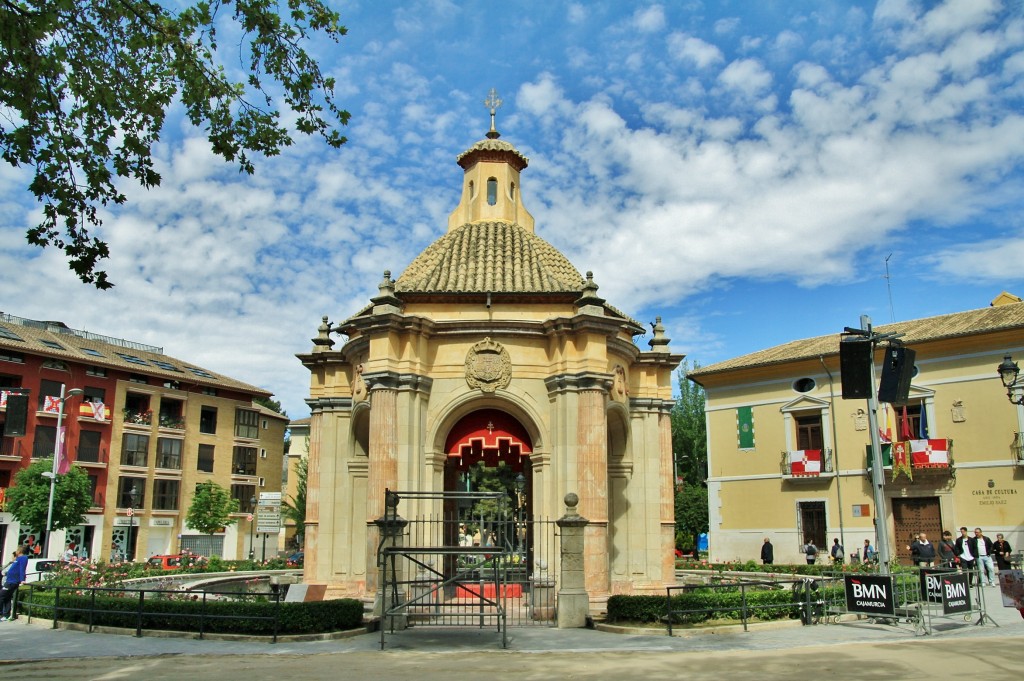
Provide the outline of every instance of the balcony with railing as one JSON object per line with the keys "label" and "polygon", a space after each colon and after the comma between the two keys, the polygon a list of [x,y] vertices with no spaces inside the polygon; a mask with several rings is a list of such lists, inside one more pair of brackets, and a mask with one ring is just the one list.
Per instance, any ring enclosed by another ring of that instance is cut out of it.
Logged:
{"label": "balcony with railing", "polygon": [[[883,471],[894,481],[900,479],[912,484],[916,480],[931,484],[955,479],[956,469],[953,457],[953,439],[932,438],[882,443],[880,449]],[[872,474],[873,458],[871,445],[866,445],[866,473],[870,480]]]}
{"label": "balcony with railing", "polygon": [[152,423],[153,414],[151,410],[139,411],[128,408],[123,409],[123,422],[125,426],[132,426],[149,427]]}
{"label": "balcony with railing", "polygon": [[827,448],[816,450],[805,450],[783,451],[781,455],[780,467],[783,479],[787,481],[819,481],[823,479],[830,479],[835,476],[832,450]]}
{"label": "balcony with railing", "polygon": [[22,444],[22,438],[0,437],[0,461],[21,461],[26,450]]}
{"label": "balcony with railing", "polygon": [[105,448],[88,445],[78,445],[75,463],[84,467],[91,468],[103,468],[107,467],[108,461],[108,453]]}

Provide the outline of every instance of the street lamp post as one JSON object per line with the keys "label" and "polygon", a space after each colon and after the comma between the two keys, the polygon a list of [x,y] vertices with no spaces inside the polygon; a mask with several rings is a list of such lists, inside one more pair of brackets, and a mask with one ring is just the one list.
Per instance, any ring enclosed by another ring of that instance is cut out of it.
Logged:
{"label": "street lamp post", "polygon": [[130,562],[134,561],[135,550],[133,549],[132,538],[134,523],[134,516],[135,506],[138,496],[138,491],[134,482],[128,494],[129,507],[128,508],[129,526],[126,544],[125,556],[125,560]]}
{"label": "street lamp post", "polygon": [[67,400],[74,396],[84,395],[84,390],[75,388],[66,391],[66,385],[62,383],[61,388],[58,407],[58,414],[52,468],[50,472],[42,474],[50,479],[47,520],[44,555],[50,559],[51,533],[56,480],[65,438],[63,430],[64,404]]}
{"label": "street lamp post", "polygon": [[1020,406],[1024,405],[1024,381],[1019,381],[1019,375],[1020,371],[1017,363],[1012,361],[1011,355],[1005,355],[1002,363],[996,368],[1003,385],[1007,390],[1007,396],[1009,401],[1013,404]]}
{"label": "street lamp post", "polygon": [[253,495],[250,499],[250,512],[248,516],[250,523],[250,540],[249,559],[250,561],[254,560],[255,554],[254,540],[255,518],[255,511],[256,499]]}

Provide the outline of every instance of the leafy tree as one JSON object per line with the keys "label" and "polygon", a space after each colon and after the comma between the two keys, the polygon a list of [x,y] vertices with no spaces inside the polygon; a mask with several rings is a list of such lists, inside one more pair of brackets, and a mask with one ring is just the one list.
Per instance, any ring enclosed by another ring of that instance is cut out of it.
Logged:
{"label": "leafy tree", "polygon": [[[337,128],[348,123],[349,115],[334,104],[334,79],[326,77],[302,45],[319,35],[335,42],[347,32],[324,0],[289,0],[286,14],[273,0],[197,0],[180,8],[165,7],[157,0],[1,0],[0,11],[0,104],[6,112],[0,122],[0,152],[7,163],[33,169],[29,189],[43,205],[43,220],[26,234],[30,244],[62,248],[79,279],[103,289],[113,286],[97,263],[109,255],[108,244],[89,233],[91,228],[101,225],[98,208],[127,201],[117,186],[121,178],[129,178],[148,188],[161,184],[150,153],[159,138],[168,107],[178,101],[192,125],[205,129],[212,151],[251,175],[255,168],[249,154],[275,155],[292,143],[292,132],[322,135],[330,146],[339,147],[346,141]],[[227,46],[228,70],[218,57],[220,32],[240,35],[239,44]],[[292,130],[276,108],[280,99],[290,108]]]}
{"label": "leafy tree", "polygon": [[[6,508],[23,527],[43,531],[46,527],[49,504],[50,480],[42,474],[52,471],[53,459],[36,459],[27,467],[17,472],[13,485],[6,491]],[[68,473],[56,475],[52,521],[52,530],[66,529],[82,524],[89,508],[93,505],[92,488],[88,475],[79,466],[72,466]]]}
{"label": "leafy tree", "polygon": [[708,497],[707,488],[702,484],[686,484],[677,490],[675,497],[676,542],[678,547],[685,549],[697,549],[699,534],[708,531]]}
{"label": "leafy tree", "polygon": [[[707,443],[705,411],[705,394],[702,387],[685,378],[691,369],[688,362],[684,362],[677,374],[680,388],[680,393],[671,412],[671,420],[673,451],[677,475],[683,478],[683,484],[677,487],[675,501],[676,541],[681,548],[696,548],[698,534],[708,531],[708,497],[705,485],[708,473],[707,462]],[[699,366],[694,364],[692,370]]]}
{"label": "leafy tree", "polygon": [[[672,442],[677,475],[681,476],[688,483],[703,483],[707,477],[707,441],[705,411],[705,394],[702,387],[686,378],[687,372],[691,370],[688,361],[684,363],[677,373],[680,391],[671,413]],[[698,369],[699,365],[694,364],[692,370]]]}
{"label": "leafy tree", "polygon": [[282,515],[287,519],[293,521],[296,526],[296,540],[301,547],[304,543],[304,528],[306,513],[306,503],[308,468],[308,459],[304,457],[298,461],[295,469],[296,479],[296,492],[294,496],[282,503],[281,508]]}
{"label": "leafy tree", "polygon": [[197,485],[195,494],[186,516],[186,521],[189,526],[203,533],[211,535],[230,525],[235,523],[238,519],[231,518],[231,514],[237,512],[239,507],[238,500],[232,498],[228,490],[212,481],[207,481]]}
{"label": "leafy tree", "polygon": [[262,406],[287,418],[287,412],[283,409],[280,401],[269,398],[258,397],[253,400],[255,404]]}

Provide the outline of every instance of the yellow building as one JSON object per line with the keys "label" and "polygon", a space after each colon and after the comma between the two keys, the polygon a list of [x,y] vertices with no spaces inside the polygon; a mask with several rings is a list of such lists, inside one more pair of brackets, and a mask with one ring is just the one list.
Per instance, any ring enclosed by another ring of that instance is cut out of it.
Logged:
{"label": "yellow building", "polygon": [[[297,498],[298,488],[298,478],[297,467],[303,460],[308,460],[310,429],[310,418],[290,420],[288,427],[290,444],[285,458],[286,478],[283,485],[284,499],[290,503]],[[283,518],[282,539],[282,545],[288,553],[302,546],[297,542],[295,520]]]}
{"label": "yellow building", "polygon": [[[264,492],[281,492],[283,442],[287,418],[252,401],[270,396],[270,392],[164,354],[161,348],[69,328],[61,322],[38,321],[0,314],[0,433],[12,417],[7,408],[9,394],[25,390],[31,395],[25,435],[0,438],[0,491],[13,483],[17,472],[35,459],[53,457],[61,386],[83,392],[67,396],[63,423],[69,460],[90,475],[95,503],[81,526],[55,532],[49,553],[59,555],[70,542],[79,556],[109,559],[116,543],[119,551],[136,560],[186,549],[230,559],[246,557],[252,540],[257,544],[256,556],[262,555],[262,536],[252,534],[253,523],[248,520],[252,500]],[[190,529],[184,520],[197,484],[210,480],[228,489],[239,502],[238,522],[212,537]],[[8,512],[0,513],[0,541],[6,555],[29,537],[41,537],[45,528],[23,528]],[[276,534],[268,539],[268,557],[278,553]]]}
{"label": "yellow building", "polygon": [[[712,560],[757,559],[763,538],[771,538],[777,562],[803,562],[802,545],[809,537],[824,551],[839,537],[848,555],[876,537],[873,522],[876,512],[866,454],[870,439],[866,400],[842,400],[838,334],[796,341],[698,369],[688,377],[705,388],[708,437],[710,548]],[[1000,531],[1017,551],[1024,540],[1024,459],[1021,448],[1024,408],[1010,403],[996,371],[1005,354],[1024,355],[1024,303],[1014,296],[1002,295],[988,308],[874,327],[877,332],[902,334],[901,341],[917,353],[907,405],[883,405],[878,413],[879,427],[894,442],[896,466],[885,466],[885,516],[892,555],[906,565],[913,533],[924,531],[935,542],[943,529],[980,526],[991,539]],[[875,354],[876,367],[884,360],[881,347]]]}
{"label": "yellow building", "polygon": [[[376,580],[376,520],[384,515],[384,489],[434,492],[457,489],[469,465],[503,463],[526,478],[524,494],[530,519],[556,518],[564,514],[563,496],[572,491],[580,496],[579,513],[590,521],[586,531],[587,590],[593,602],[620,592],[657,591],[673,580],[673,506],[670,412],[672,407],[671,374],[683,357],[670,351],[662,326],[656,323],[648,351],[633,342],[644,328],[597,296],[597,285],[537,234],[520,192],[520,174],[529,161],[492,128],[490,133],[457,158],[463,171],[461,200],[449,217],[447,233],[422,252],[395,281],[387,271],[371,304],[336,325],[324,320],[311,352],[298,356],[311,373],[308,503],[306,521],[305,581],[328,586],[328,594],[372,597]],[[412,503],[401,510],[406,517],[440,514],[446,510]],[[531,560],[544,561],[556,576],[559,556],[531,554]]]}

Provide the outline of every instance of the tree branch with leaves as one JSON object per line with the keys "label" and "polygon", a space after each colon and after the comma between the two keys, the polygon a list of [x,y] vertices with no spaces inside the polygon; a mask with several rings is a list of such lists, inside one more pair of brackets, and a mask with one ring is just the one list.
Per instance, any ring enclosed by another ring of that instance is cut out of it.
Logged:
{"label": "tree branch with leaves", "polygon": [[[109,256],[109,245],[91,232],[102,225],[99,208],[127,201],[117,182],[124,177],[151,189],[162,182],[152,160],[152,147],[159,139],[169,106],[178,101],[192,125],[204,129],[212,151],[251,175],[255,169],[251,154],[273,156],[292,143],[292,133],[321,135],[331,147],[340,147],[347,139],[339,133],[350,117],[333,101],[334,82],[303,47],[318,36],[336,42],[346,33],[337,13],[320,0],[289,0],[286,13],[272,0],[202,0],[177,12],[151,0],[2,0],[0,10],[0,156],[12,166],[33,169],[28,188],[43,206],[43,221],[28,230],[27,241],[42,248],[51,245],[63,250],[71,268],[81,280],[103,290],[113,285],[99,262]],[[218,27],[239,26],[242,79],[233,78],[219,60]],[[282,123],[278,100],[294,114],[293,129]]]}

